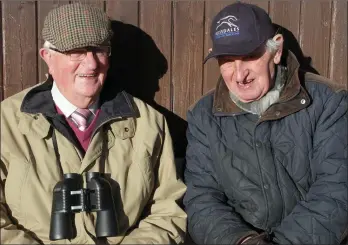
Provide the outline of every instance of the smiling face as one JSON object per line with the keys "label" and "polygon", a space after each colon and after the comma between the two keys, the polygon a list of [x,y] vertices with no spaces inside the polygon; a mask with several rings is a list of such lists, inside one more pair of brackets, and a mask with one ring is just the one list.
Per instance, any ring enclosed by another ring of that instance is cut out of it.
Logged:
{"label": "smiling face", "polygon": [[264,45],[252,54],[245,56],[221,56],[217,58],[220,68],[220,72],[230,92],[237,96],[240,101],[246,103],[258,100],[264,96],[274,85],[273,79],[275,71],[275,64],[279,64],[282,51],[281,48],[273,54]]}
{"label": "smiling face", "polygon": [[45,61],[48,66],[49,71],[57,85],[60,92],[73,104],[79,108],[86,108],[96,101],[103,86],[109,66],[109,61],[108,57],[99,57],[92,52],[88,51],[85,58],[80,61],[73,61],[69,55],[50,50],[44,48],[40,50],[40,55]]}

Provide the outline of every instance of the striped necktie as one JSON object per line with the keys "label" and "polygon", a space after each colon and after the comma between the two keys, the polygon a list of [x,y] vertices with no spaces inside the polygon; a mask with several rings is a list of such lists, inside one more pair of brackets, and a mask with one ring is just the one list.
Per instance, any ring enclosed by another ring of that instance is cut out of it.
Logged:
{"label": "striped necktie", "polygon": [[91,112],[89,109],[81,109],[77,108],[71,115],[71,120],[75,123],[77,127],[80,131],[84,131],[87,129],[88,125],[88,120],[92,113]]}

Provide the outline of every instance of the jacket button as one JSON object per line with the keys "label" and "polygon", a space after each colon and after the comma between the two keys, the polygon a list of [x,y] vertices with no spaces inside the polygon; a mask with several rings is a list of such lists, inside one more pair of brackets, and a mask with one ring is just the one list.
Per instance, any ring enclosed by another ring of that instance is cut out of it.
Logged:
{"label": "jacket button", "polygon": [[300,100],[301,104],[305,104],[306,102],[306,100],[305,99],[301,99],[301,102]]}
{"label": "jacket button", "polygon": [[130,129],[126,127],[124,128],[125,132],[128,132],[129,130]]}
{"label": "jacket button", "polygon": [[38,115],[34,115],[33,117],[36,121],[38,119]]}
{"label": "jacket button", "polygon": [[280,111],[276,111],[275,114],[277,116],[281,115],[280,114]]}

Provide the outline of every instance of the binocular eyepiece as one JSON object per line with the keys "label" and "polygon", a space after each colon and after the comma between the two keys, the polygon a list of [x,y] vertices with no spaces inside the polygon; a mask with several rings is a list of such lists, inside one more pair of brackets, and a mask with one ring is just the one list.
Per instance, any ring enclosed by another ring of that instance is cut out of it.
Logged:
{"label": "binocular eyepiece", "polygon": [[53,198],[51,214],[50,232],[49,236],[49,240],[72,239],[76,237],[75,218],[75,213],[82,212],[97,212],[96,227],[96,237],[108,237],[117,235],[118,226],[111,188],[110,184],[103,173],[93,172],[86,173],[87,189],[83,188],[83,176],[76,173],[72,173],[64,174],[64,179],[56,184],[53,190]]}

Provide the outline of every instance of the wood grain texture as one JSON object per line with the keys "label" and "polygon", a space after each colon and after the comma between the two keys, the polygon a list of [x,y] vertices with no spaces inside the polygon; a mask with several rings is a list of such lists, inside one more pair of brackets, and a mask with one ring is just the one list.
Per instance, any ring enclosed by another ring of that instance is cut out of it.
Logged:
{"label": "wood grain texture", "polygon": [[253,4],[259,6],[259,7],[264,9],[268,14],[269,10],[269,1],[267,0],[243,0],[242,2]]}
{"label": "wood grain texture", "polygon": [[[156,102],[173,111],[184,118],[188,107],[204,93],[215,87],[216,81],[219,75],[219,70],[215,60],[210,60],[203,66],[202,62],[211,46],[210,33],[210,27],[213,16],[223,7],[234,2],[233,0],[182,1],[140,0],[70,0],[69,2],[81,2],[105,7],[105,10],[111,18],[140,27],[152,38],[155,44],[167,61],[168,68],[167,72],[159,81],[160,89],[155,95]],[[293,34],[293,39],[297,44],[299,53],[312,59],[312,65],[319,73],[332,79],[338,83],[347,85],[347,0],[314,0],[310,1],[272,0],[243,0],[243,2],[254,3],[268,11],[274,23],[281,25]],[[0,70],[0,100],[13,94],[46,78],[47,68],[38,55],[38,50],[42,45],[41,31],[44,19],[49,10],[56,6],[66,3],[69,0],[16,1],[4,0],[0,2],[2,34],[0,42],[2,49],[0,56],[2,63]]]}
{"label": "wood grain texture", "polygon": [[148,59],[152,64],[148,64],[150,69],[155,72],[160,66],[164,65],[163,62],[166,62],[167,70],[163,77],[159,80],[158,74],[154,74],[153,79],[156,81],[147,81],[150,83],[155,82],[157,86],[157,91],[155,97],[155,101],[159,104],[171,110],[172,106],[171,101],[171,85],[170,81],[171,75],[171,49],[172,45],[171,26],[171,8],[172,4],[168,1],[156,0],[158,1],[143,2],[145,1],[140,2],[140,28],[144,31],[153,39],[154,43],[162,54],[165,60],[153,60],[150,53]]}
{"label": "wood grain texture", "polygon": [[106,3],[106,11],[109,16],[114,20],[118,20],[128,24],[133,24],[131,25],[138,26],[139,24],[139,1],[131,0],[127,1],[123,0],[107,0]]}
{"label": "wood grain texture", "polygon": [[104,10],[105,10],[105,0],[70,0],[70,3],[76,3],[89,4],[95,6]]}
{"label": "wood grain texture", "polygon": [[[42,37],[42,30],[45,18],[50,10],[57,7],[65,4],[69,4],[69,0],[47,0],[43,1],[38,1],[37,4],[37,30],[38,38],[37,36],[38,47],[38,51],[43,47],[44,41]],[[38,54],[38,81],[41,82],[46,80],[48,73],[48,69],[46,64]]]}
{"label": "wood grain texture", "polygon": [[330,50],[329,73],[329,77],[335,82],[340,83],[344,85],[348,88],[347,79],[347,6],[347,1],[333,1],[332,19],[331,30]]}
{"label": "wood grain texture", "polygon": [[173,97],[173,111],[182,118],[186,118],[187,109],[192,104],[202,95],[202,90],[203,72],[202,68],[203,52],[203,29],[204,25],[203,20],[204,12],[204,2],[200,1],[178,1],[174,3],[174,46],[173,51],[174,55],[173,60],[172,81],[174,90]]}
{"label": "wood grain texture", "polygon": [[[211,47],[212,49],[212,42],[210,33],[211,29],[211,26],[213,19],[220,10],[231,3],[231,1],[227,1],[223,0],[224,1],[205,1],[205,7],[204,38],[204,48],[203,52],[205,58],[208,54]],[[204,68],[203,91],[203,95],[215,87],[218,79],[220,75],[219,67],[215,58],[211,58],[205,63]]]}
{"label": "wood grain texture", "polygon": [[294,37],[298,39],[299,35],[299,31],[300,11],[300,1],[282,1],[272,0],[270,3],[270,9],[269,13],[273,23],[277,24],[285,28],[291,32],[294,36]]}
{"label": "wood grain texture", "polygon": [[305,56],[310,56],[312,59],[312,65],[320,74],[324,76],[328,76],[328,69],[330,49],[330,44],[331,10],[331,1],[302,1],[301,4],[301,22],[300,29],[299,42]]}
{"label": "wood grain texture", "polygon": [[[1,102],[4,98],[3,83],[3,41],[2,43],[3,37],[3,31],[2,32],[1,30],[0,37],[0,48],[1,46],[0,53],[0,63],[1,61],[0,70],[0,100]],[[4,31],[4,28],[2,18],[3,15],[2,10],[2,3],[0,0],[0,25]]]}
{"label": "wood grain texture", "polygon": [[4,57],[4,97],[10,96],[20,91],[37,83],[37,48],[36,25],[36,15],[35,6],[36,2],[32,1],[4,1],[2,6],[3,8],[3,35]]}

